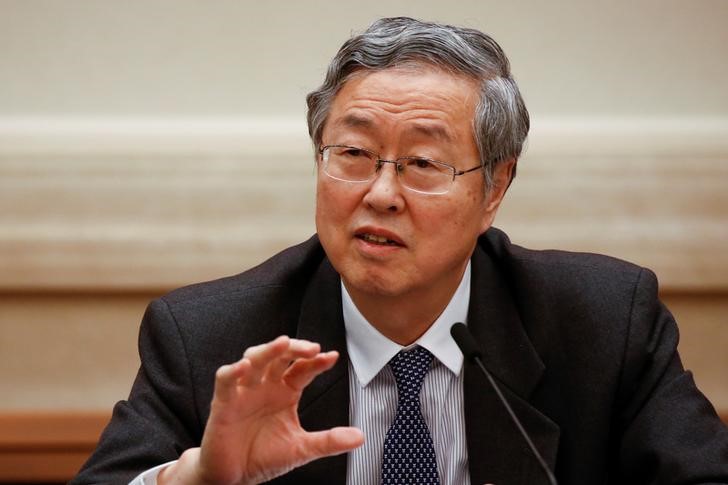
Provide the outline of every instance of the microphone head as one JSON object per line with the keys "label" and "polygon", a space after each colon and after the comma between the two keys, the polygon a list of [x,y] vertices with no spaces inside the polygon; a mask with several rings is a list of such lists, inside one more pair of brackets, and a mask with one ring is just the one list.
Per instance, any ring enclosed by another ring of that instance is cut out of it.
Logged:
{"label": "microphone head", "polygon": [[463,354],[466,360],[473,361],[477,358],[482,357],[482,353],[472,335],[465,324],[458,322],[453,324],[450,331],[451,335]]}

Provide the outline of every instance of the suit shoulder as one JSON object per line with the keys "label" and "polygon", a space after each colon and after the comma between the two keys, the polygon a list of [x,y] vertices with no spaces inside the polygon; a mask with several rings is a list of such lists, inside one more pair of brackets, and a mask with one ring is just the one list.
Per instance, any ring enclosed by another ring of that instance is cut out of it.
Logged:
{"label": "suit shoulder", "polygon": [[254,292],[262,292],[298,286],[301,282],[306,280],[316,269],[325,257],[323,250],[316,235],[306,241],[290,247],[276,254],[259,265],[238,274],[209,281],[190,285],[174,290],[161,298],[169,305],[173,306],[191,304],[209,299],[229,298]]}
{"label": "suit shoulder", "polygon": [[519,273],[526,272],[532,277],[540,275],[545,278],[556,278],[562,283],[568,282],[570,276],[578,281],[584,278],[609,279],[615,278],[633,281],[645,272],[648,277],[655,275],[650,270],[633,263],[610,256],[601,254],[550,249],[530,249],[514,244],[510,240],[501,230],[491,229],[481,241],[484,248],[502,265],[508,266],[509,270]]}
{"label": "suit shoulder", "polygon": [[173,335],[180,337],[189,359],[198,367],[200,373],[213,375],[217,366],[239,359],[241,349],[271,340],[281,334],[294,335],[301,301],[311,279],[322,264],[323,250],[315,236],[304,243],[288,248],[259,265],[240,274],[184,287],[173,291],[150,304],[143,320],[141,335],[146,335],[148,340],[169,340],[164,336]]}
{"label": "suit shoulder", "polygon": [[[618,373],[630,335],[649,333],[660,308],[657,280],[653,272],[637,265],[615,258],[598,254],[553,250],[531,250],[512,244],[499,230],[499,234],[487,234],[487,241],[483,241],[491,259],[511,291],[522,322],[534,345],[545,360],[560,360],[565,366],[572,359],[600,362],[605,375],[609,372]],[[553,356],[554,342],[559,342],[561,356]]]}
{"label": "suit shoulder", "polygon": [[656,298],[657,294],[657,278],[651,270],[617,258],[599,254],[548,249],[544,250],[528,249],[512,243],[504,233],[496,229],[490,229],[481,240],[481,245],[490,255],[515,287],[522,292],[528,291],[546,296],[563,298],[593,299],[597,301],[623,301],[630,298],[638,285]]}

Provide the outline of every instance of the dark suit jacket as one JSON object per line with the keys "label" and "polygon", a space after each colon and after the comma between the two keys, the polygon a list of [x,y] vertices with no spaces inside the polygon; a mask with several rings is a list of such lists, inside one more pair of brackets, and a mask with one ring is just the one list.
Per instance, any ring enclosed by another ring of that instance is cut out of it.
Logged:
{"label": "dark suit jacket", "polygon": [[[531,251],[511,244],[503,233],[493,228],[481,237],[472,258],[472,281],[468,325],[484,351],[484,362],[503,387],[506,395],[561,484],[728,483],[728,431],[682,365],[676,350],[678,332],[673,317],[658,300],[656,278],[650,271],[604,256],[548,251]],[[334,368],[315,380],[304,392],[298,412],[303,426],[311,431],[348,424],[348,363],[340,296],[340,278],[325,256],[316,236],[243,274],[178,290],[150,304],[141,326],[139,344],[142,364],[128,400],[118,403],[97,449],[73,483],[126,482],[145,469],[177,458],[182,451],[200,444],[212,395],[215,369],[240,358],[244,349],[285,334],[320,342],[323,349],[337,349],[342,356]],[[536,461],[479,371],[466,363],[464,389],[469,466],[473,485],[489,482],[501,485],[546,483]],[[346,455],[314,461],[273,482],[278,483],[344,483],[346,470]]]}

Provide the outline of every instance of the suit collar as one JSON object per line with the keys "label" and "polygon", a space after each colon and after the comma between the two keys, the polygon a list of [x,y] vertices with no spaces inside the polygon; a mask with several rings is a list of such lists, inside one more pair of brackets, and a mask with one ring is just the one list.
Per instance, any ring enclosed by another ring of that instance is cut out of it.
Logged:
{"label": "suit collar", "polygon": [[468,316],[469,328],[484,353],[483,361],[492,374],[521,397],[528,398],[539,381],[544,370],[544,364],[534,348],[525,330],[507,281],[490,256],[479,245],[472,256],[473,270],[471,286],[471,298]]}

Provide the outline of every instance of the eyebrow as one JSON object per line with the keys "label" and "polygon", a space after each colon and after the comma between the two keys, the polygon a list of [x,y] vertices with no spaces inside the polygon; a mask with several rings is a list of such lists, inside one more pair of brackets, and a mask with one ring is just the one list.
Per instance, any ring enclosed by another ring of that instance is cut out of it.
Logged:
{"label": "eyebrow", "polygon": [[412,127],[412,131],[414,131],[424,135],[428,137],[436,139],[443,142],[452,142],[453,139],[446,127],[438,124],[425,124],[417,123]]}
{"label": "eyebrow", "polygon": [[346,127],[356,128],[360,127],[363,128],[369,128],[373,126],[373,122],[370,118],[350,113],[345,116],[336,123],[340,124]]}
{"label": "eyebrow", "polygon": [[[415,123],[409,131],[412,131],[443,142],[452,142],[453,138],[447,128],[443,126],[435,124]],[[337,124],[352,128],[361,128],[368,129],[372,128],[374,124],[373,120],[367,117],[351,113],[339,120]]]}

